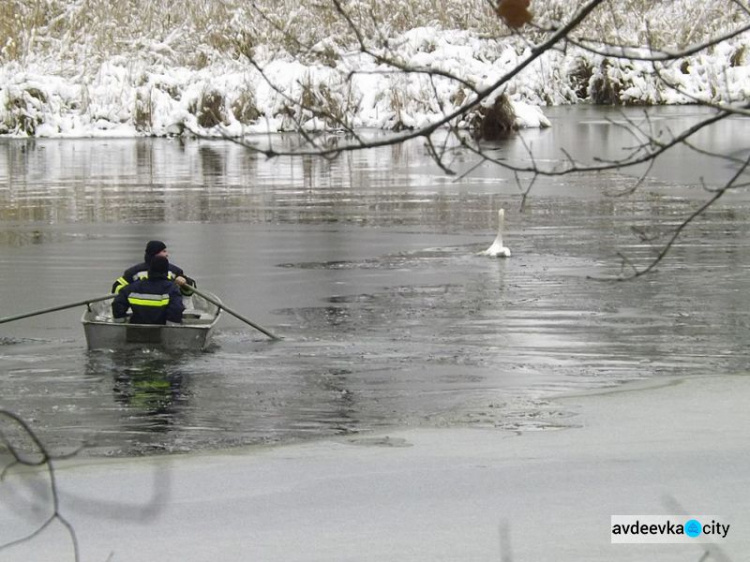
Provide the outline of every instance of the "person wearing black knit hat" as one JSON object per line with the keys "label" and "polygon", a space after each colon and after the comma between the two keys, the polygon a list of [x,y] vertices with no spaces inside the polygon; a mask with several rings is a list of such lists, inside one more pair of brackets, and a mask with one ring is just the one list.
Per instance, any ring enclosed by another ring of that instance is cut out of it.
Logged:
{"label": "person wearing black knit hat", "polygon": [[[147,243],[144,256],[144,261],[129,268],[114,283],[112,287],[112,293],[119,293],[126,286],[134,281],[147,278],[148,276],[149,265],[154,258],[160,256],[168,259],[169,256],[166,244],[159,240],[152,240]],[[185,275],[181,268],[171,263],[168,263],[168,279],[180,286],[184,294],[190,294],[188,286],[196,287],[197,285],[193,279]]]}
{"label": "person wearing black knit hat", "polygon": [[157,255],[151,258],[148,269],[148,278],[137,280],[123,287],[117,294],[112,303],[112,311],[116,322],[126,322],[128,309],[132,311],[130,323],[141,324],[181,324],[184,308],[182,296],[177,285],[168,279],[169,271],[169,262],[165,256]]}
{"label": "person wearing black knit hat", "polygon": [[149,264],[152,258],[157,255],[162,254],[166,254],[166,245],[163,241],[153,240],[147,243],[144,256],[144,262]]}

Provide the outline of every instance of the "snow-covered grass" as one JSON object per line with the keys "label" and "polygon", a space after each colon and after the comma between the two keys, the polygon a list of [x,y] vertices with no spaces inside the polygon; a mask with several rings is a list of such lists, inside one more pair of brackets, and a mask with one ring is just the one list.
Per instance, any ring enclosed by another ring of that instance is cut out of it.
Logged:
{"label": "snow-covered grass", "polygon": [[[474,89],[494,83],[530,55],[544,32],[531,26],[516,36],[502,23],[486,0],[441,3],[434,0],[342,0],[345,17],[333,1],[208,0],[204,2],[77,0],[7,0],[0,5],[0,134],[19,136],[119,136],[179,134],[184,131],[236,135],[259,132],[305,129],[377,128],[382,129],[416,128],[433,123],[471,103]],[[606,57],[567,43],[547,53],[506,84],[503,92],[516,108],[517,126],[544,126],[547,122],[539,107],[583,102],[650,104],[709,102],[729,103],[747,99],[750,92],[748,38],[745,34],[666,65],[661,77],[685,90],[685,94],[668,87],[648,62]],[[699,0],[631,1],[605,3],[578,28],[572,38],[584,44],[615,44],[674,52],[750,22],[750,16],[728,0],[707,3]],[[579,3],[552,0],[532,3],[535,25],[552,27],[568,20]],[[424,73],[404,73],[383,61],[384,57]],[[453,124],[467,128],[474,114],[458,117]],[[362,51],[359,39],[380,60]]]}

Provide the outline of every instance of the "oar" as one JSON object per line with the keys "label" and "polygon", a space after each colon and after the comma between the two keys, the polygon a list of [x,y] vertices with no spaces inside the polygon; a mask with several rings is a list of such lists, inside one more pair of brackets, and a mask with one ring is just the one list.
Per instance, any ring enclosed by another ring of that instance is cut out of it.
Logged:
{"label": "oar", "polygon": [[12,321],[58,311],[85,305],[92,303],[114,298],[117,295],[111,294],[104,296],[91,298],[73,303],[53,307],[31,312],[3,318],[0,318],[0,324]]}
{"label": "oar", "polygon": [[242,321],[273,339],[278,340],[282,339],[266,329],[254,323],[240,314],[234,311],[222,303],[212,298],[208,295],[191,286],[186,286],[185,289],[188,289],[204,298],[204,299],[229,313]]}

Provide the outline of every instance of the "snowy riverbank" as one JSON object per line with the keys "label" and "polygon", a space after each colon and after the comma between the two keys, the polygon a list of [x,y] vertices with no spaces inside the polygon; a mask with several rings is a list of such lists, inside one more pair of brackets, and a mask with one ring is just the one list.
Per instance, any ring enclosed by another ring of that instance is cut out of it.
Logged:
{"label": "snowy riverbank", "polygon": [[[360,53],[339,53],[336,64],[302,62],[289,56],[262,60],[263,75],[249,63],[226,58],[198,70],[164,63],[159,53],[168,47],[154,42],[149,57],[113,56],[96,67],[84,61],[74,65],[44,58],[8,63],[0,68],[0,134],[12,136],[61,137],[119,137],[175,135],[190,131],[206,135],[236,135],[294,130],[298,123],[309,130],[336,129],[336,125],[301,109],[298,104],[312,99],[318,108],[341,116],[354,129],[414,128],[431,124],[459,108],[472,94],[460,81],[422,73],[410,74],[398,73]],[[586,102],[590,87],[603,80],[618,90],[620,102],[635,104],[664,104],[691,103],[697,99],[718,103],[747,98],[750,93],[750,65],[735,64],[743,43],[740,38],[718,45],[710,55],[702,53],[662,68],[662,76],[680,87],[685,94],[664,87],[647,62],[605,63],[603,58],[571,48],[565,53],[550,51],[509,82],[506,92],[516,109],[518,127],[549,126],[541,106]],[[530,50],[513,43],[481,38],[471,32],[418,28],[394,39],[395,57],[409,67],[445,72],[480,88],[492,84],[530,55]],[[456,123],[466,127],[465,119]]]}
{"label": "snowy riverbank", "polygon": [[[83,561],[157,560],[189,562],[202,560],[324,561],[495,561],[499,560],[626,561],[657,559],[662,561],[741,560],[750,547],[748,451],[745,430],[750,421],[744,398],[750,390],[750,378],[743,376],[708,377],[627,385],[614,391],[561,399],[561,404],[575,413],[568,429],[520,434],[482,429],[405,430],[382,435],[268,448],[241,449],[220,453],[119,460],[75,459],[57,463],[61,512],[76,529]],[[621,514],[681,514],[718,514],[732,529],[722,544],[610,544],[610,516]],[[3,481],[4,502],[0,506],[2,541],[9,541],[49,513],[49,502],[33,505],[29,477],[10,472]],[[32,541],[2,552],[2,560],[73,561],[70,541],[61,525],[56,524]]]}

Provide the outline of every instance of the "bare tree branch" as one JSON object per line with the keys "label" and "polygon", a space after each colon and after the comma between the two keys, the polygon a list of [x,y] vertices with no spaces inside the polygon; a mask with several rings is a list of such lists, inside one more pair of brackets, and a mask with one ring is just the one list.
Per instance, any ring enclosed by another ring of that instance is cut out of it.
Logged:
{"label": "bare tree branch", "polygon": [[6,480],[9,470],[16,466],[46,467],[47,477],[49,481],[49,489],[52,503],[50,516],[34,530],[26,535],[19,538],[0,545],[0,551],[5,550],[30,541],[41,535],[48,527],[56,521],[63,525],[70,537],[75,561],[79,561],[79,549],[77,537],[75,531],[70,523],[61,512],[55,470],[53,464],[53,458],[36,434],[26,421],[14,413],[0,408],[0,418],[5,418],[20,429],[22,436],[30,441],[36,453],[37,459],[23,453],[4,429],[0,429],[0,440],[11,456],[11,461],[4,467],[0,476],[0,480]]}
{"label": "bare tree branch", "polygon": [[[632,61],[653,62],[667,62],[682,59],[706,50],[750,31],[750,23],[727,33],[714,37],[709,40],[684,49],[670,51],[654,49],[647,54],[642,54],[645,47],[637,45],[604,44],[600,41],[589,39],[578,40],[568,37],[566,41],[583,50],[596,55]],[[603,45],[607,48],[598,47],[594,45]]]}
{"label": "bare tree branch", "polygon": [[[642,269],[639,269],[633,264],[626,257],[622,255],[623,260],[632,270],[631,275],[622,275],[613,279],[619,281],[625,281],[634,279],[646,275],[654,270],[667,255],[683,231],[697,218],[703,214],[722,197],[729,191],[740,187],[744,187],[748,184],[738,184],[737,181],[739,177],[743,175],[750,165],[750,156],[744,163],[744,164],[726,184],[720,188],[712,191],[713,195],[678,225],[673,231],[666,243],[661,248],[654,259],[650,261],[648,265]],[[598,280],[614,280],[610,278],[600,278],[591,276],[588,278]]]}

